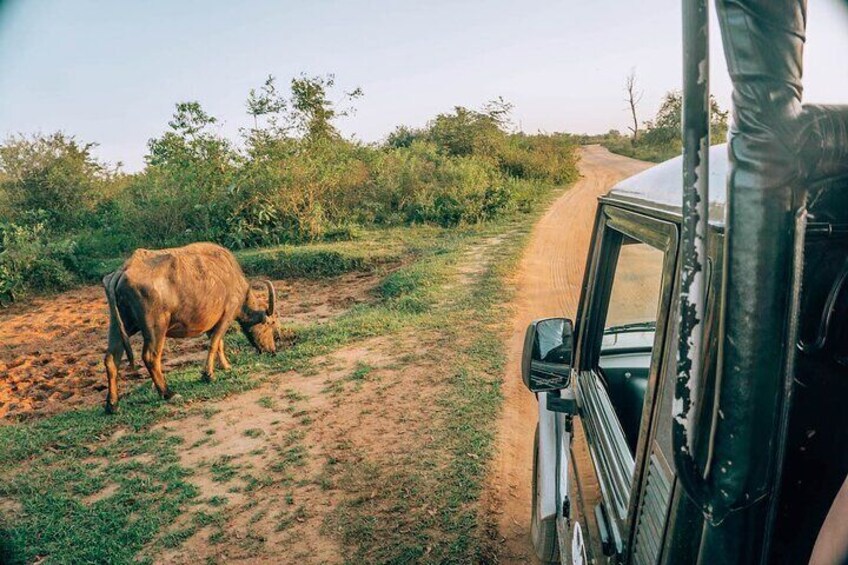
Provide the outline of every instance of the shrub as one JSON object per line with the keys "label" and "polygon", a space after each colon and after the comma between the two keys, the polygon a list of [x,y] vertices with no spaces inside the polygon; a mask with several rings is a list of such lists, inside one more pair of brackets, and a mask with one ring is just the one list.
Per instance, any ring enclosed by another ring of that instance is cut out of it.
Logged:
{"label": "shrub", "polygon": [[76,280],[73,271],[75,245],[71,240],[50,238],[44,221],[36,220],[29,224],[0,223],[0,302],[10,302],[32,291],[45,291],[60,290],[70,287]]}
{"label": "shrub", "polygon": [[73,137],[58,132],[47,136],[12,136],[0,146],[0,169],[3,173],[0,179],[4,213],[7,218],[18,219],[29,213],[38,211],[46,215],[51,227],[65,229],[79,227],[92,212],[100,198],[102,184],[108,182],[110,174],[105,165],[96,160],[91,153],[96,144],[82,144]]}
{"label": "shrub", "polygon": [[475,155],[495,158],[501,153],[506,142],[506,135],[497,119],[489,114],[472,110],[462,107],[456,107],[453,113],[440,114],[430,123],[427,132],[427,138],[434,143],[447,154],[453,156],[466,156]]}

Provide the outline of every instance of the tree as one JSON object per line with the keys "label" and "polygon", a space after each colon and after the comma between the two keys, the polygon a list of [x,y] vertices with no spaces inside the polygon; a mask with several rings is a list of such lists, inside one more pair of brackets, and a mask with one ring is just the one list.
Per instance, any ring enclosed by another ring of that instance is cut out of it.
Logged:
{"label": "tree", "polygon": [[8,201],[7,207],[19,217],[33,212],[46,215],[51,226],[61,229],[76,227],[87,213],[91,212],[101,196],[101,186],[110,175],[108,168],[93,156],[92,150],[96,147],[96,143],[80,143],[72,136],[59,132],[50,135],[16,136],[8,138],[0,148],[0,170],[2,174],[2,191]]}
{"label": "tree", "polygon": [[407,148],[411,146],[414,141],[422,136],[421,132],[415,129],[402,125],[397,127],[386,137],[385,146],[393,148]]}
{"label": "tree", "polygon": [[514,107],[513,103],[506,101],[501,95],[498,98],[491,100],[484,105],[481,113],[489,117],[500,129],[506,131],[512,126],[511,114]]}
{"label": "tree", "polygon": [[[352,105],[338,109],[335,103],[329,99],[329,91],[335,87],[335,77],[331,73],[323,77],[319,76],[309,77],[303,75],[299,78],[292,79],[291,86],[291,123],[305,139],[313,141],[330,138],[337,138],[339,134],[333,123],[336,118],[348,116],[355,111]],[[343,93],[341,102],[350,103],[364,95],[362,89],[357,87],[353,91]]]}
{"label": "tree", "polygon": [[230,164],[234,156],[228,141],[215,134],[210,128],[218,121],[215,117],[206,113],[197,100],[177,103],[174,115],[168,123],[170,130],[165,132],[160,138],[155,138],[148,141],[149,154],[145,157],[148,165],[170,170],[174,172],[181,169],[187,171],[193,167],[203,164],[214,169],[221,169]]}
{"label": "tree", "polygon": [[635,68],[627,77],[625,83],[625,90],[627,93],[627,97],[626,102],[628,103],[634,125],[628,128],[632,133],[632,138],[634,142],[638,141],[639,129],[637,115],[637,105],[640,103],[644,93],[641,91],[637,93],[637,81],[635,72]]}
{"label": "tree", "polygon": [[269,117],[272,126],[277,126],[275,116],[283,112],[286,108],[286,100],[278,94],[276,87],[275,78],[269,74],[263,85],[258,92],[254,89],[250,90],[246,104],[248,112],[254,119],[254,129],[258,130],[259,126],[258,121],[260,117]]}
{"label": "tree", "polygon": [[[645,124],[647,132],[643,137],[643,141],[650,144],[658,145],[681,142],[682,116],[682,95],[680,91],[675,90],[667,92],[654,120]],[[724,143],[728,127],[728,111],[722,110],[715,97],[711,95],[710,100],[711,111],[710,126],[711,143]]]}
{"label": "tree", "polygon": [[480,111],[457,106],[452,113],[439,114],[428,126],[428,137],[444,151],[453,156],[464,156],[475,154],[493,157],[498,154],[506,140],[505,129],[509,126],[512,104],[499,98],[486,103]]}
{"label": "tree", "polygon": [[228,140],[220,136],[213,128],[218,119],[204,111],[198,101],[178,102],[172,119],[168,122],[169,128],[162,136],[148,141],[149,152],[145,159],[148,166],[144,173],[135,177],[130,186],[132,216],[140,220],[135,230],[157,244],[180,240],[215,239],[221,222],[221,207],[226,205],[227,195],[237,169],[238,155]]}
{"label": "tree", "polygon": [[729,111],[721,109],[716,99],[711,95],[710,100],[711,108],[710,131],[712,144],[723,143],[727,141],[728,123],[728,119]]}
{"label": "tree", "polygon": [[662,145],[680,141],[681,134],[682,106],[682,99],[679,91],[669,91],[665,95],[658,111],[653,121],[645,122],[645,126],[646,132],[643,137],[643,141],[647,144],[652,145]]}

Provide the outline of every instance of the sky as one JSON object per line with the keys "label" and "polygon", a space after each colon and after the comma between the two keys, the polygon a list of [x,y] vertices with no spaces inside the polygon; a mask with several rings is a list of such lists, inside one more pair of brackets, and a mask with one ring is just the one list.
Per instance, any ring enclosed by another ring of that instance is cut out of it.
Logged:
{"label": "sky", "polygon": [[[634,69],[643,98],[639,110],[640,121],[652,118],[665,92],[681,86],[680,0],[346,0],[145,0],[0,0],[0,136],[62,131],[99,144],[95,154],[111,163],[122,162],[127,172],[142,169],[147,140],[163,133],[177,101],[196,100],[219,121],[220,134],[236,138],[240,127],[249,126],[244,104],[248,92],[272,73],[282,85],[295,76],[335,73],[337,85],[347,91],[359,86],[365,91],[355,114],[339,122],[344,134],[368,142],[381,140],[398,125],[423,126],[433,116],[459,105],[477,108],[498,95],[513,103],[515,127],[527,132],[601,133],[613,128],[626,131],[629,119],[623,87],[626,76]],[[848,1],[814,0],[810,2],[805,71],[805,101],[848,103]],[[729,107],[730,85],[721,50],[717,23],[712,24],[711,88],[723,107]]]}

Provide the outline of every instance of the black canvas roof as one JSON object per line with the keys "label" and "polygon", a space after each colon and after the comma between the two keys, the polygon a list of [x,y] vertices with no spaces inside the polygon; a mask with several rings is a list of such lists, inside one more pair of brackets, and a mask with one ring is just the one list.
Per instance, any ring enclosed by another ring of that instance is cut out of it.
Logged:
{"label": "black canvas roof", "polygon": [[[620,201],[664,212],[667,216],[672,216],[679,221],[682,217],[682,157],[676,157],[622,181],[613,187],[604,199],[612,201]],[[710,153],[709,192],[710,204],[710,223],[719,226],[723,226],[726,200],[726,188],[728,165],[728,153],[726,144],[711,146]]]}

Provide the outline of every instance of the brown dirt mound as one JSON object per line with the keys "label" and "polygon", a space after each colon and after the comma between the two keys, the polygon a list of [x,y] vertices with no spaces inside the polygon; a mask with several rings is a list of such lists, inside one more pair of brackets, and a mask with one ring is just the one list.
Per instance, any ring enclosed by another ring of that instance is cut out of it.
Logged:
{"label": "brown dirt mound", "polygon": [[[0,424],[22,419],[41,416],[81,406],[101,403],[105,394],[106,381],[102,363],[108,327],[108,310],[102,288],[92,285],[49,297],[37,298],[0,311]],[[376,273],[351,273],[331,279],[316,281],[274,280],[280,303],[281,323],[313,323],[331,319],[355,304],[369,300],[371,290],[379,280]],[[206,337],[179,340],[167,339],[164,360],[166,370],[190,363],[200,363],[205,355]],[[126,366],[122,371],[122,377],[134,382],[149,378],[144,370],[130,372]],[[137,335],[132,340],[136,349],[140,348],[140,339]]]}

